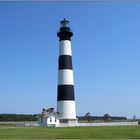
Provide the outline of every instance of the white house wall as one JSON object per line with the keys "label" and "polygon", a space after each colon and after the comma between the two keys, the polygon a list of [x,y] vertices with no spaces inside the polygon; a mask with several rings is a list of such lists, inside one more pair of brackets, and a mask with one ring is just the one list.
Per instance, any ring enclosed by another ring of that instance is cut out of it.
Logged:
{"label": "white house wall", "polygon": [[[53,116],[51,116],[47,118],[47,123],[45,124],[50,125],[59,125],[59,121],[56,117],[56,121],[55,122],[55,117]],[[50,122],[50,120],[51,120],[51,121]]]}

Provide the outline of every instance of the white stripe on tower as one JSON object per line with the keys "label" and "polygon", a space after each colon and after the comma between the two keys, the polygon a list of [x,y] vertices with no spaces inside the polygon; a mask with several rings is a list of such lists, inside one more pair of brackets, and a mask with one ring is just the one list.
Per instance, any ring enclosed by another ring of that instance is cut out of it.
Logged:
{"label": "white stripe on tower", "polygon": [[58,80],[57,98],[57,113],[58,111],[61,115],[61,119],[76,119],[75,99],[74,94],[74,84],[72,63],[72,59],[71,42],[71,38],[73,34],[70,29],[68,25],[69,23],[70,22],[64,19],[60,22],[61,24],[60,30],[57,34],[57,35],[60,39],[59,58],[59,63]]}
{"label": "white stripe on tower", "polygon": [[74,85],[73,75],[73,71],[68,69],[64,69],[66,70],[59,70],[58,77],[58,85]]}
{"label": "white stripe on tower", "polygon": [[71,57],[72,53],[71,46],[71,41],[67,40],[61,40],[60,42],[59,55],[59,56],[62,55],[70,55]]}
{"label": "white stripe on tower", "polygon": [[65,101],[58,101],[57,104],[58,109],[57,107],[58,112],[61,112],[62,116],[60,117],[63,119],[76,119],[76,114],[75,105],[75,101],[72,101],[69,100]]}

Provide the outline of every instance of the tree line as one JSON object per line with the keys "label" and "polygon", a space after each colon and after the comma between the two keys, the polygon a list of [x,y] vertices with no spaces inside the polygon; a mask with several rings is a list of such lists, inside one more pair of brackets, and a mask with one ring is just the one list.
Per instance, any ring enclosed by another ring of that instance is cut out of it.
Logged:
{"label": "tree line", "polygon": [[30,114],[0,114],[0,121],[37,121],[37,115],[33,114],[34,115]]}
{"label": "tree line", "polygon": [[[0,114],[0,121],[37,121],[38,119],[37,114]],[[104,116],[91,116],[90,113],[87,113],[83,116],[77,116],[78,120],[83,121],[89,121],[87,122],[99,120],[108,121],[121,120],[119,121],[123,120],[127,120],[127,118],[125,117],[119,117],[111,116],[108,114],[104,114]]]}
{"label": "tree line", "polygon": [[84,115],[86,116],[80,116],[79,115],[78,120],[83,121],[89,121],[87,122],[93,121],[97,121],[95,120],[102,121],[123,121],[128,119],[126,117],[116,116],[110,116],[109,114],[105,114],[102,116],[91,116],[89,112]]}

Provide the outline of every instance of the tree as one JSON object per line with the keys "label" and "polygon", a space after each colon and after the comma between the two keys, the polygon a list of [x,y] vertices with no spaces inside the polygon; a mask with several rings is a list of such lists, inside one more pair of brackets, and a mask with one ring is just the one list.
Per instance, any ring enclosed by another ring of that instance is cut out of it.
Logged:
{"label": "tree", "polygon": [[86,120],[89,122],[91,117],[90,112],[87,112],[85,115]]}
{"label": "tree", "polygon": [[105,122],[106,121],[109,121],[110,119],[110,115],[108,114],[104,114],[103,118]]}

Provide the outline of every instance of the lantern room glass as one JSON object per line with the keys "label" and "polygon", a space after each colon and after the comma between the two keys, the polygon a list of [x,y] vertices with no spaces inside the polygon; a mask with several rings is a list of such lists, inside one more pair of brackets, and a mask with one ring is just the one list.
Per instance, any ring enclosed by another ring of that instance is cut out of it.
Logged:
{"label": "lantern room glass", "polygon": [[61,28],[65,27],[69,27],[69,21],[68,21],[64,18],[65,19],[60,22],[61,24]]}

